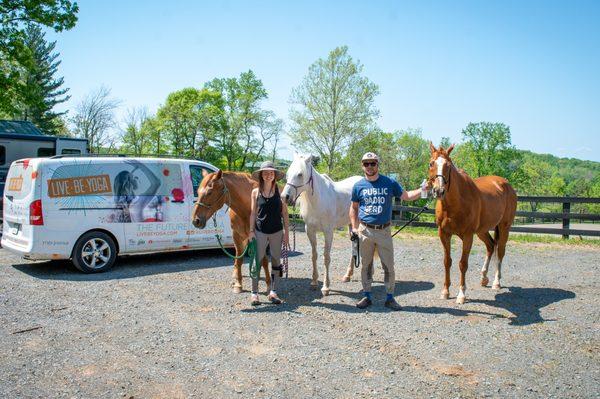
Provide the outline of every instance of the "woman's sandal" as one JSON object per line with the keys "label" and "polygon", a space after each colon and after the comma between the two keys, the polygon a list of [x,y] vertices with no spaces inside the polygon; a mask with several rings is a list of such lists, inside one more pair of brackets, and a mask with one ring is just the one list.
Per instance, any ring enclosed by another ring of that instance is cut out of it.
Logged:
{"label": "woman's sandal", "polygon": [[257,294],[252,294],[251,299],[251,305],[254,306],[260,305],[260,301]]}

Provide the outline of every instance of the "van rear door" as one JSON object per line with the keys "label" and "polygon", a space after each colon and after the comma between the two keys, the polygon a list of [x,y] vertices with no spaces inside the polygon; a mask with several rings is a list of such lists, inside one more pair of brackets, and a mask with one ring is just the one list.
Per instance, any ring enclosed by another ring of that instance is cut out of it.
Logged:
{"label": "van rear door", "polygon": [[[8,172],[3,198],[3,215],[4,219],[3,228],[3,241],[7,240],[20,247],[31,247],[33,238],[33,226],[31,225],[30,214],[31,208],[36,206],[33,202],[41,199],[36,197],[36,192],[39,193],[39,179],[36,179],[37,175],[36,166],[37,160],[24,159],[13,162]],[[38,216],[42,217],[41,212]]]}

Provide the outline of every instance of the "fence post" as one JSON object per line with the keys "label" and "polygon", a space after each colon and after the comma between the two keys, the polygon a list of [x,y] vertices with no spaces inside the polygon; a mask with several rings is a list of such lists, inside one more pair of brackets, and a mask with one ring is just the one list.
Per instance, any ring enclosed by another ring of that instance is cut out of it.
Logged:
{"label": "fence post", "polygon": [[[563,206],[562,211],[563,209],[563,214],[567,214],[570,213],[570,202],[563,202]],[[563,229],[569,229],[570,227],[570,220],[569,218],[565,218],[563,217],[562,221],[562,225]],[[564,238],[562,239],[567,239],[569,238],[569,234],[565,234],[563,233],[562,237]]]}

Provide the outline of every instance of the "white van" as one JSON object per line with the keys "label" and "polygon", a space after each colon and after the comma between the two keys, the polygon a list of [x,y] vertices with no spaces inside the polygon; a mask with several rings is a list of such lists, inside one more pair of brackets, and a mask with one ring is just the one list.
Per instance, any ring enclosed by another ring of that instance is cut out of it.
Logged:
{"label": "white van", "polygon": [[197,189],[205,173],[215,172],[217,168],[205,162],[188,160],[153,158],[91,157],[56,156],[57,157],[24,159],[13,162],[8,172],[4,196],[4,217],[2,247],[27,259],[71,259],[78,269],[88,273],[105,271],[112,267],[118,254],[130,254],[220,247],[214,235],[221,235],[225,246],[233,246],[233,240],[229,217],[225,207],[217,212],[217,228],[211,223],[204,229],[195,229],[191,222],[192,206],[197,197]]}

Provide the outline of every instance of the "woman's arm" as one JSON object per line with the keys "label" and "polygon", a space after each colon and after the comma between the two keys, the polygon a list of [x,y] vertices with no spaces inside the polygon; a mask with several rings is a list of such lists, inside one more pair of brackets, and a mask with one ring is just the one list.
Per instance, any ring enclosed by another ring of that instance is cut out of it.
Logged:
{"label": "woman's arm", "polygon": [[256,214],[256,200],[258,192],[258,188],[254,188],[252,191],[251,196],[251,210],[249,224],[249,240],[250,240],[255,237]]}

